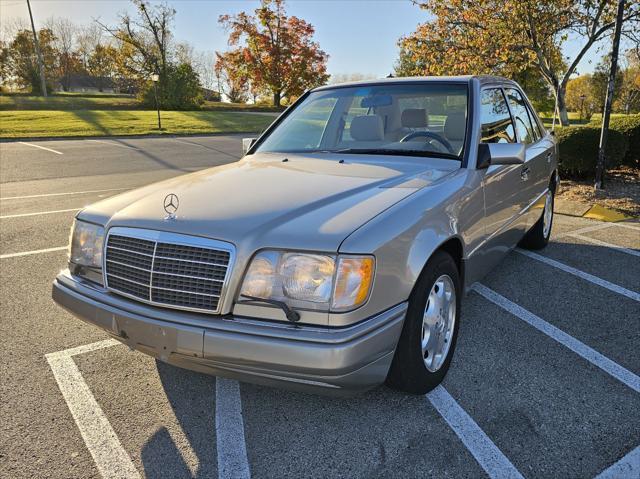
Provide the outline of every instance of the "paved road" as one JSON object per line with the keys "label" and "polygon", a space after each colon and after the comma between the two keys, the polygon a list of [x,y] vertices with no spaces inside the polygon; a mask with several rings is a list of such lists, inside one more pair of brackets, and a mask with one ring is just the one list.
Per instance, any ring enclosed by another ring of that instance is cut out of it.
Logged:
{"label": "paved road", "polygon": [[515,251],[464,300],[458,349],[445,384],[426,397],[401,395],[383,387],[355,398],[332,399],[221,380],[165,365],[108,340],[105,334],[73,318],[50,300],[50,282],[66,262],[64,249],[21,255],[65,246],[75,209],[119,191],[205,167],[233,161],[240,153],[239,137],[193,137],[152,139],[48,141],[0,144],[0,365],[0,477],[248,477],[515,477],[594,477],[612,467],[627,467],[619,477],[639,477],[640,465],[640,255],[640,224],[611,225],[578,218],[556,216],[552,244],[536,256]]}

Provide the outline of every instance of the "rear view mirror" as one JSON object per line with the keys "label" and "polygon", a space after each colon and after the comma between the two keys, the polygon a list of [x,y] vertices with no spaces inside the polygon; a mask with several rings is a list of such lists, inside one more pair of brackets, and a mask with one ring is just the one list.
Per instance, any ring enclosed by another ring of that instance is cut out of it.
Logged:
{"label": "rear view mirror", "polygon": [[477,169],[482,169],[487,168],[492,165],[512,165],[523,164],[525,160],[525,145],[522,143],[480,143],[478,150]]}
{"label": "rear view mirror", "polygon": [[391,95],[373,95],[375,96],[364,97],[361,102],[361,108],[371,108],[388,106],[392,105],[393,101]]}
{"label": "rear view mirror", "polygon": [[243,138],[242,143],[242,152],[243,156],[246,155],[249,150],[255,143],[257,139],[255,138]]}

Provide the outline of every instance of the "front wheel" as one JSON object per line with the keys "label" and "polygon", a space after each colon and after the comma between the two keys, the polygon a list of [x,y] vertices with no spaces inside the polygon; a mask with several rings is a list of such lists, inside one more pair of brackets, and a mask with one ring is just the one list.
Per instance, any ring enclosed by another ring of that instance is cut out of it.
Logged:
{"label": "front wheel", "polygon": [[548,244],[551,232],[553,221],[554,196],[553,189],[553,185],[550,186],[545,195],[545,203],[543,212],[540,218],[526,234],[519,245],[527,249],[537,250],[542,249]]}
{"label": "front wheel", "polygon": [[403,328],[386,382],[392,388],[411,393],[424,394],[437,386],[444,378],[450,365],[455,347],[458,332],[459,322],[461,289],[459,272],[453,259],[449,254],[440,251],[435,253],[428,263],[415,286],[409,300],[409,304]]}

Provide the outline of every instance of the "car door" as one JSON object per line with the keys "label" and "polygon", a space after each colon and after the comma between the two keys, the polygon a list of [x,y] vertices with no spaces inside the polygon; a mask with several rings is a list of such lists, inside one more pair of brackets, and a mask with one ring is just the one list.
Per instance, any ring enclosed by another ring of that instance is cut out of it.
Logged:
{"label": "car door", "polygon": [[557,164],[557,150],[555,142],[552,136],[544,127],[540,119],[532,108],[530,103],[525,96],[529,113],[535,130],[539,138],[537,144],[543,154],[535,157],[532,167],[532,171],[537,195],[542,195],[530,210],[530,219],[529,223],[532,225],[539,219],[544,207],[544,194],[550,185],[551,178]]}
{"label": "car door", "polygon": [[508,87],[504,89],[512,115],[518,140],[526,145],[526,156],[522,171],[522,185],[524,197],[523,206],[523,216],[526,221],[525,228],[530,228],[540,216],[541,212],[540,208],[544,206],[544,201],[539,201],[543,195],[549,182],[548,166],[551,161],[553,143],[548,139],[542,137],[540,128],[522,92],[514,87]]}
{"label": "car door", "polygon": [[[489,263],[497,261],[516,244],[524,234],[527,220],[522,217],[521,213],[527,202],[528,196],[523,189],[527,176],[522,174],[524,165],[493,165],[484,170],[483,184],[485,203],[485,228],[486,240],[484,249]],[[513,143],[517,142],[513,120],[502,88],[497,87],[487,87],[481,91],[480,106],[481,136],[481,143]]]}

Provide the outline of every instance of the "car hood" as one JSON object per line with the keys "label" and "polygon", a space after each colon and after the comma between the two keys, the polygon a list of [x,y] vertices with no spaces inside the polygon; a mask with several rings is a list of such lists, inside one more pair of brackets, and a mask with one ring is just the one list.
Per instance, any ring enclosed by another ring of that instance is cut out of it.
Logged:
{"label": "car hood", "polygon": [[[207,237],[230,242],[251,249],[271,247],[329,251],[337,251],[341,242],[353,231],[374,217],[419,189],[426,187],[459,169],[459,162],[429,158],[322,154],[301,155],[268,153],[251,155],[238,162],[178,177],[119,195],[92,205],[80,213],[80,218],[106,225],[153,229]],[[175,194],[180,202],[174,219],[168,219],[163,203],[168,194]]]}

